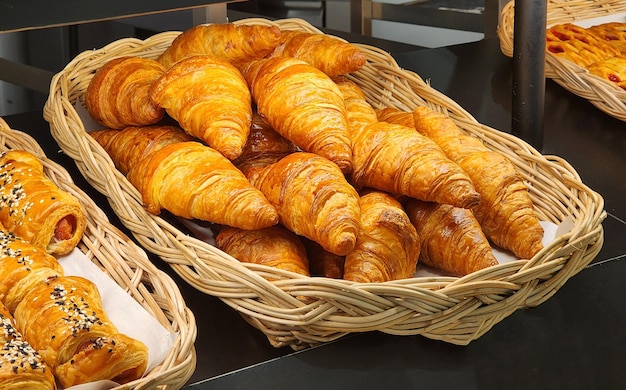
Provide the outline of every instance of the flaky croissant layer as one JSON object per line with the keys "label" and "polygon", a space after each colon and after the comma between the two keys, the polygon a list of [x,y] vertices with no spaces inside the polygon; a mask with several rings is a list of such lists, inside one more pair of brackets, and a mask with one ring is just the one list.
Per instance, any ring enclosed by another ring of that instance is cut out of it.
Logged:
{"label": "flaky croissant layer", "polygon": [[279,133],[305,151],[318,154],[337,164],[344,173],[349,173],[352,169],[352,148],[348,133],[348,127],[343,99],[335,83],[324,73],[303,61],[288,57],[277,57],[255,61],[244,69],[243,73],[248,83],[259,114]]}
{"label": "flaky croissant layer", "polygon": [[359,229],[360,210],[358,193],[346,180],[337,165],[318,155],[305,152],[297,152],[286,156],[277,162],[257,171],[249,178],[252,184],[260,190],[277,209],[280,222],[290,230],[317,242],[326,250],[339,255],[345,255],[354,248]]}

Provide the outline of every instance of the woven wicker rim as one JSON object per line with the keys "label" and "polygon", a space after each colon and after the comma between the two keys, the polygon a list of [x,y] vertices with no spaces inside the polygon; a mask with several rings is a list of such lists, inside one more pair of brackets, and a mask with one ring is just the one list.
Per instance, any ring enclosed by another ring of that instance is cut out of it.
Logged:
{"label": "woven wicker rim", "polygon": [[181,388],[192,375],[196,364],[196,356],[194,346],[196,334],[196,327],[194,315],[186,305],[178,288],[170,276],[159,270],[151,263],[143,249],[135,244],[117,228],[110,224],[106,214],[96,206],[89,196],[75,186],[68,172],[62,167],[46,157],[38,143],[27,134],[10,128],[4,120],[0,117],[0,150],[4,151],[9,149],[26,150],[36,155],[43,163],[45,172],[60,188],[76,196],[85,208],[87,216],[87,227],[79,248],[90,260],[106,273],[148,312],[152,315],[170,332],[178,334],[172,349],[161,364],[153,369],[142,378],[115,388],[116,389],[152,388],[173,389]]}
{"label": "woven wicker rim", "polygon": [[[183,233],[163,218],[149,214],[143,209],[139,194],[117,170],[104,150],[87,135],[73,104],[80,101],[94,71],[107,60],[126,54],[156,58],[180,32],[164,32],[142,41],[135,39],[122,39],[97,50],[81,53],[53,78],[49,98],[44,109],[44,117],[50,123],[52,133],[64,152],[73,158],[88,182],[106,196],[122,221],[145,248],[161,257],[185,280],[200,291],[216,296],[240,313],[249,323],[263,331],[274,346],[289,346],[296,349],[336,339],[348,333],[375,330],[395,334],[418,334],[456,344],[464,345],[481,336],[495,324],[519,308],[538,305],[554,294],[567,279],[578,272],[593,259],[602,246],[603,236],[601,222],[605,217],[602,198],[583,184],[575,170],[560,157],[544,156],[516,137],[482,125],[452,100],[432,88],[416,74],[400,69],[389,54],[377,48],[358,44],[368,57],[367,66],[349,77],[362,87],[374,107],[390,106],[403,109],[424,105],[450,116],[465,131],[482,139],[487,146],[510,157],[528,184],[540,218],[557,223],[572,215],[574,227],[571,232],[560,237],[529,261],[522,260],[493,267],[461,278],[443,277],[415,278],[389,282],[363,284],[317,277],[306,277],[259,265],[241,263],[207,243]],[[321,32],[304,21],[295,18],[271,22],[263,19],[248,19],[236,23],[273,24],[285,29]]]}
{"label": "woven wicker rim", "polygon": [[[614,84],[596,75],[590,73],[585,69],[571,62],[561,59],[552,53],[546,51],[545,75],[567,90],[585,99],[604,112],[622,121],[626,121],[626,91]],[[626,2],[618,0],[589,0],[585,1],[577,0],[548,0],[546,28],[563,23],[569,23],[601,17],[608,17],[626,12]],[[500,14],[497,32],[499,38],[501,51],[507,56],[513,57],[514,31],[514,0],[504,6]]]}

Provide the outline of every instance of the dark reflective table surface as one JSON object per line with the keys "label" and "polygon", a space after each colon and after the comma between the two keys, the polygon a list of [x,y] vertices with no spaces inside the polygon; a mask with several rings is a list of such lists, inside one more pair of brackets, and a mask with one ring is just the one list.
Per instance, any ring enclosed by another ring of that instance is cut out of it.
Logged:
{"label": "dark reflective table surface", "polygon": [[[453,389],[625,389],[626,384],[626,295],[623,282],[626,272],[626,124],[601,112],[584,99],[575,96],[548,80],[546,84],[545,136],[543,153],[562,156],[577,170],[585,183],[603,196],[608,216],[604,223],[605,245],[592,264],[573,277],[548,301],[535,308],[517,311],[497,324],[483,336],[466,346],[457,346],[419,336],[394,336],[376,332],[350,335],[332,343],[297,352],[272,347],[262,333],[248,325],[236,312],[217,299],[198,292],[181,279],[157,258],[153,260],[177,280],[187,303],[196,315],[198,330],[196,345],[198,357],[197,368],[187,387],[191,389],[376,389]],[[417,73],[434,87],[452,98],[482,123],[503,131],[511,131],[511,61],[500,53],[497,41],[486,41],[438,49],[410,49],[391,52],[401,66]],[[5,117],[10,126],[34,135],[50,157],[66,166],[79,186],[88,187],[70,160],[60,153],[40,112]],[[102,196],[92,191],[94,198],[111,217],[112,222],[119,224]]]}

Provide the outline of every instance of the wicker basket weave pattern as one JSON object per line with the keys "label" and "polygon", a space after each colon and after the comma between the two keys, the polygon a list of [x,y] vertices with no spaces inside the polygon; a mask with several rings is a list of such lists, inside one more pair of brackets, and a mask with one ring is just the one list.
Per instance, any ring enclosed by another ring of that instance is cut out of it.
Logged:
{"label": "wicker basket weave pattern", "polygon": [[143,249],[134,244],[130,239],[110,223],[106,215],[84,192],[76,187],[67,171],[59,165],[48,159],[36,141],[26,133],[11,129],[0,117],[0,151],[11,149],[25,150],[34,154],[42,161],[46,175],[60,188],[76,196],[85,208],[87,219],[86,231],[78,247],[91,261],[107,274],[148,312],[156,318],[169,332],[177,333],[177,337],[171,350],[163,362],[140,379],[115,388],[116,390],[129,389],[178,389],[184,386],[195,370],[196,364],[196,355],[194,345],[197,332],[194,315],[186,305],[176,284],[168,275],[158,269],[151,263]]}
{"label": "wicker basket weave pattern", "polygon": [[[585,99],[602,111],[622,121],[626,121],[626,91],[614,84],[602,78],[571,62],[561,59],[551,52],[546,51],[545,75],[567,90]],[[610,17],[622,13],[626,13],[626,2],[618,0],[547,0],[546,28],[563,23],[573,23],[603,17]],[[500,14],[497,32],[499,39],[501,51],[507,56],[512,57],[514,49],[514,0],[504,6]]]}
{"label": "wicker basket weave pattern", "polygon": [[[574,229],[550,244],[530,261],[517,261],[493,267],[461,278],[443,277],[423,277],[383,283],[358,284],[341,280],[302,276],[259,265],[241,263],[207,243],[181,231],[162,217],[149,214],[143,208],[139,194],[117,170],[104,150],[87,134],[73,104],[80,103],[93,72],[107,60],[124,55],[137,55],[155,59],[180,32],[165,32],[144,40],[126,39],[111,43],[102,49],[81,53],[54,77],[44,114],[59,145],[74,160],[89,183],[106,196],[123,223],[146,249],[158,255],[190,284],[199,290],[222,299],[254,326],[263,331],[274,347],[290,346],[297,349],[333,340],[351,332],[378,331],[402,335],[418,334],[456,344],[465,345],[481,336],[497,323],[519,308],[538,305],[554,294],[566,281],[589,263],[601,249],[603,236],[601,223],[605,216],[602,198],[583,184],[574,169],[560,158],[543,156],[523,141],[480,124],[452,100],[433,89],[416,74],[400,69],[390,55],[375,47],[359,45],[369,58],[366,67],[350,76],[365,92],[371,104],[376,107],[391,106],[402,109],[425,105],[452,117],[462,129],[482,139],[488,146],[509,156],[525,178],[541,219],[558,223],[572,216]],[[296,18],[272,22],[262,19],[250,19],[235,23],[275,24],[284,29],[321,32],[305,22]]]}

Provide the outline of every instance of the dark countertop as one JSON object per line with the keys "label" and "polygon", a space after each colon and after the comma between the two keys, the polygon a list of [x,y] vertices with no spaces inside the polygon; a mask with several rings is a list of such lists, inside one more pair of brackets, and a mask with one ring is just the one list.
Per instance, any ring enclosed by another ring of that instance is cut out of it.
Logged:
{"label": "dark countertop", "polygon": [[[189,389],[310,389],[399,388],[528,389],[626,389],[626,297],[622,281],[626,271],[626,168],[626,124],[603,113],[584,100],[547,81],[546,87],[545,136],[543,152],[563,157],[576,168],[585,183],[604,197],[608,216],[604,223],[605,245],[592,264],[573,277],[550,299],[536,308],[517,311],[497,324],[480,338],[463,347],[418,336],[394,336],[376,332],[349,335],[337,341],[299,352],[272,347],[262,333],[249,325],[233,310],[217,299],[198,292],[170,271],[196,317],[198,328],[196,344],[198,359],[196,371],[189,382]],[[448,95],[484,124],[507,132],[511,127],[511,61],[500,53],[497,41],[486,41],[444,48],[393,52],[400,66],[414,71],[430,81],[432,86]],[[36,137],[49,156],[67,166],[79,186],[88,186],[67,157],[60,153],[48,131],[47,124],[39,112],[4,117],[10,126],[30,133]],[[105,211],[111,211],[102,196],[94,194],[95,199]],[[155,259],[166,271],[168,266]]]}

